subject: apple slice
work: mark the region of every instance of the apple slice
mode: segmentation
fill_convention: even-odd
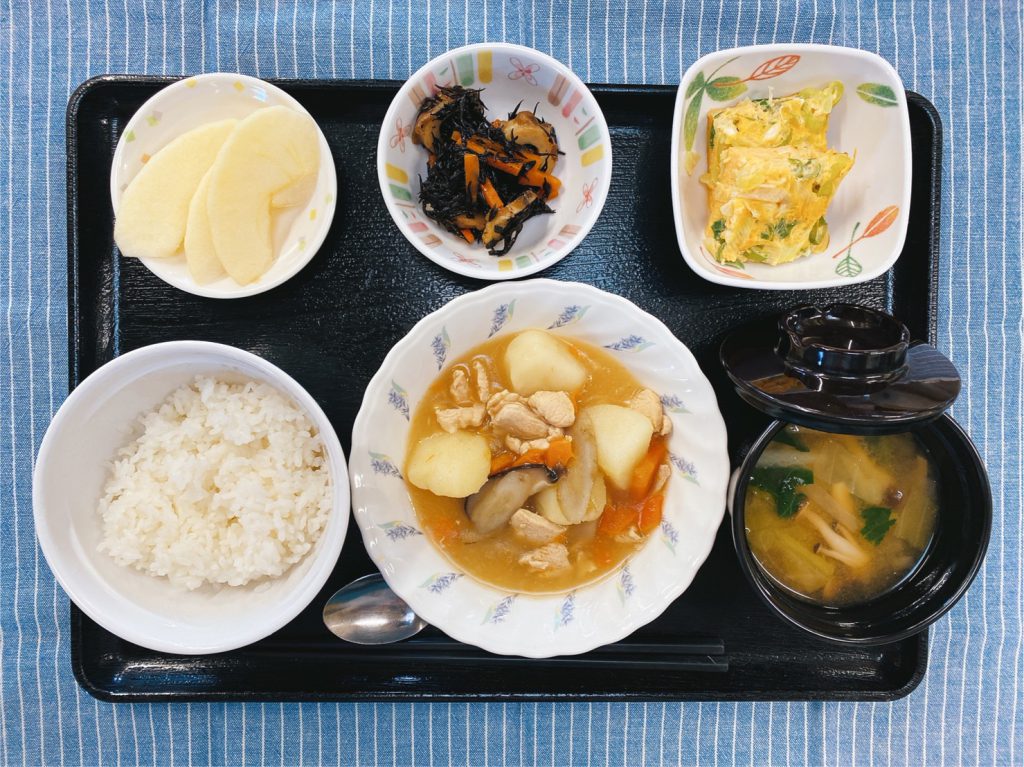
[[[312,190],[309,177],[316,175],[321,160],[317,126],[308,116],[282,106],[275,106],[259,110],[243,120],[225,143],[212,168],[207,197],[207,208],[212,238],[216,253],[229,275],[240,284],[245,285],[255,281],[271,267],[275,258],[272,236],[272,204],[274,200],[294,205],[299,202],[290,191],[293,187]]]
[[[214,247],[207,210],[207,200],[210,174],[208,171],[201,181],[190,203],[184,241],[184,248],[188,269],[194,280],[199,284],[206,284],[224,276],[225,272]]]
[[[141,258],[168,258],[178,253],[184,239],[190,203],[203,177],[211,167],[221,148],[238,123],[234,118],[202,125],[177,137],[153,155],[132,180],[123,193],[116,215],[114,236],[116,242],[123,255]]]

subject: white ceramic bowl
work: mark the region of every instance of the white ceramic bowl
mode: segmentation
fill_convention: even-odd
[[[659,616],[688,586],[711,549],[724,512],[729,469],[725,429],[712,388],[690,352],[662,323],[627,300],[586,285],[537,279],[493,286],[459,297],[421,321],[392,349],[369,384],[354,426],[350,459],[354,513],[368,551],[391,587],[422,617],[452,637],[496,653],[540,657],[581,653],[618,640]],[[448,559],[422,533],[402,475],[411,415],[429,384],[446,364],[492,336],[537,327],[604,347],[632,371],[642,383],[661,393],[674,425],[669,447],[675,472],[668,485],[663,524],[624,566],[601,580],[568,593],[541,596],[512,594],[474,580]]]
[[[506,43],[481,43],[452,50],[428,62],[403,85],[390,105],[379,135],[377,158],[379,184],[387,207],[400,231],[420,252],[439,265],[461,275],[488,280],[502,280],[534,274],[560,261],[584,239],[601,213],[611,181],[612,157],[608,126],[594,96],[572,71],[555,59],[530,48]],[[419,203],[420,177],[427,173],[427,151],[411,141],[411,132],[421,101],[439,86],[457,85],[484,89],[481,95],[491,117],[504,117],[521,103],[523,109],[537,108],[538,116],[554,125],[561,155],[553,172],[562,181],[561,193],[549,204],[556,212],[528,220],[510,252],[503,257],[491,257],[482,245],[470,245],[425,216]]]
[[[33,477],[33,505],[36,530],[43,553],[58,581],[79,608],[107,630],[138,645],[162,652],[200,654],[231,650],[264,638],[289,622],[313,600],[335,566],[345,538],[349,516],[349,492],[346,463],[338,438],[326,416],[309,394],[288,375],[264,359],[230,346],[198,341],[177,341],[146,346],[118,357],[86,378],[60,407],[42,441]],[[264,380],[302,407],[322,435],[333,485],[333,513],[314,548],[280,578],[240,587],[215,587],[208,584],[192,592],[120,564],[96,549],[102,533],[97,509],[115,452],[135,436],[137,417],[160,403],[167,395],[199,374],[212,374],[223,380]]]
[[[783,290],[831,287],[871,280],[892,267],[903,249],[908,223],[912,175],[909,118],[903,83],[891,65],[876,54],[856,49],[812,44],[778,44],[737,48],[713,53],[696,60],[683,77],[675,104],[671,159],[673,207],[678,244],[686,262],[695,272],[709,281],[739,287]],[[708,218],[707,189],[698,179],[707,169],[707,112],[747,98],[788,95],[806,87],[820,87],[836,79],[844,84],[844,95],[831,114],[828,135],[828,146],[856,156],[855,164],[841,184],[826,213],[831,239],[828,250],[778,266],[748,263],[739,268],[719,264],[701,245]]]
[[[231,73],[208,73],[180,80],[162,89],[147,101],[127,123],[116,146],[111,168],[110,191],[115,216],[123,192],[148,158],[176,137],[205,123],[232,118],[243,118],[259,109],[271,106],[284,106],[310,116],[300,103],[276,86],[253,77]],[[160,279],[186,292],[210,298],[240,298],[265,292],[287,281],[306,265],[324,242],[334,215],[337,193],[337,180],[333,157],[324,135],[318,128],[320,147],[320,168],[315,189],[308,203],[302,208],[279,213],[275,226],[277,257],[270,269],[255,282],[242,286],[228,276],[201,286],[191,277],[183,256],[165,259],[141,259],[142,263]]]

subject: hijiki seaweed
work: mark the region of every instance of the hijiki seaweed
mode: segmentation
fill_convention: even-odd
[[[481,242],[492,256],[508,254],[526,221],[535,216],[554,212],[546,203],[557,196],[561,183],[552,173],[559,154],[554,127],[529,111],[512,110],[507,120],[488,121],[479,90],[454,86],[438,89],[436,95],[424,100],[418,112],[413,132],[413,141],[424,146],[429,153],[427,177],[421,179],[420,200],[425,214],[449,231],[471,243]]]

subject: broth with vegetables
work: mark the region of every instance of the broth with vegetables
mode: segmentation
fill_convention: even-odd
[[[412,417],[405,473],[410,496],[421,524],[432,542],[472,577],[518,593],[548,593],[573,589],[616,569],[660,524],[665,487],[670,475],[666,442],[672,423],[664,413],[658,394],[642,386],[622,365],[601,349],[540,330],[528,330],[487,341],[447,367],[428,389]]]
[[[764,450],[748,482],[745,504],[745,526],[750,549],[760,565],[774,580],[809,600],[833,607],[868,601],[899,583],[917,566],[933,535],[938,507],[936,478],[928,455],[911,434],[864,437],[832,434],[787,424]]]

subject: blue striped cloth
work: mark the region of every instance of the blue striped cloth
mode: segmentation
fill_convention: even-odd
[[[1022,6],[1018,3],[863,0],[691,0],[666,6],[640,0],[327,0],[225,2],[166,0],[5,0],[0,7],[0,413],[0,758],[4,764],[414,763],[421,764],[967,764],[1024,764],[1024,559],[1022,487],[1021,235]],[[400,78],[449,47],[486,39],[503,39],[539,48],[565,61],[587,81],[675,83],[695,56],[723,47],[777,41],[810,41],[855,46],[878,52],[894,63],[908,87],[930,97],[941,113],[945,131],[939,342],[964,374],[965,391],[953,413],[973,434],[992,474],[996,519],[986,566],[968,595],[931,633],[931,661],[924,682],[909,698],[893,703],[354,705],[209,704],[115,706],[96,702],[77,688],[68,663],[68,604],[41,557],[33,533],[30,490],[33,455],[66,387],[65,107],[71,90],[90,75],[107,72],[186,73],[222,69],[269,77]]]

